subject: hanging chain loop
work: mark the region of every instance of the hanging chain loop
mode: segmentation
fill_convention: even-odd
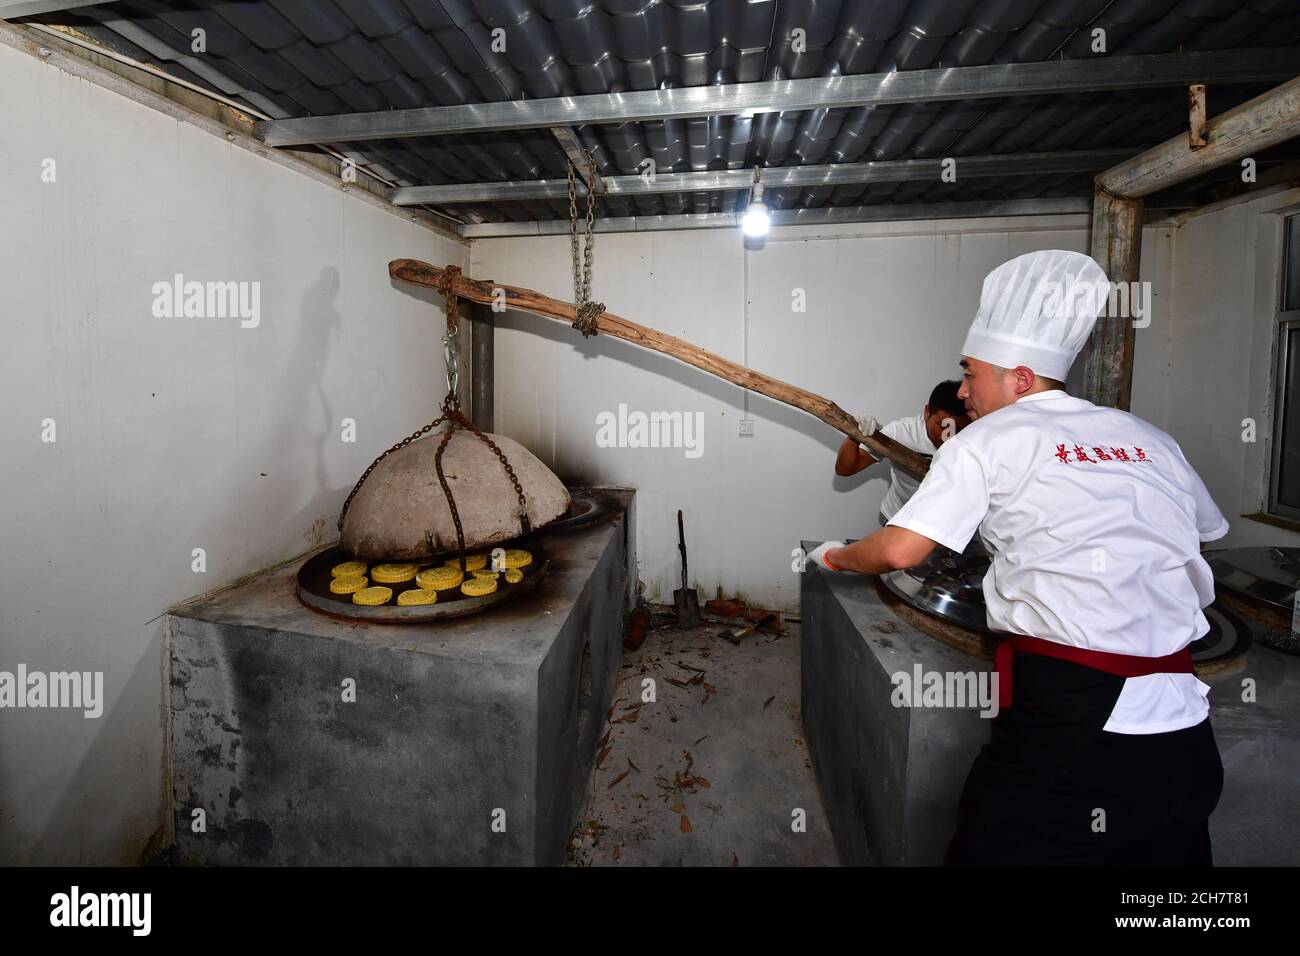
[[[441,488],[446,499],[456,532],[458,561],[461,571],[465,573],[465,540],[459,510],[443,469],[442,458],[453,433],[458,427],[467,430],[488,446],[499,460],[512,484],[518,501],[521,536],[532,532],[527,512],[527,500],[521,485],[505,453],[461,412],[458,390],[459,356],[458,319],[459,297],[453,286],[462,269],[456,266],[448,266],[443,272],[437,286],[445,301],[447,327],[443,339],[447,372],[448,392],[441,405],[441,416],[384,452],[368,467],[349,494],[340,513],[338,528],[342,534],[345,517],[353,500],[368,477],[385,458],[424,436],[444,421],[448,423],[435,454],[435,471]],[[439,544],[430,532],[426,532],[425,539],[431,554],[438,550]],[[588,282],[591,268],[588,263]]]
[[[602,192],[607,192],[607,185],[597,176],[593,149],[587,151],[587,203],[585,221],[585,246],[579,255],[579,234],[574,163],[570,162],[568,166],[568,181],[570,205],[570,222],[571,254],[574,276],[575,316],[573,327],[587,337],[597,334],[599,317],[605,310],[604,304],[590,301],[593,251],[594,247],[593,226],[596,192],[595,185],[599,180]]]

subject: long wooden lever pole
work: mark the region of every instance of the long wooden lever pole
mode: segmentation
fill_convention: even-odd
[[[922,478],[928,467],[928,459],[882,434],[866,436],[861,433],[854,418],[828,399],[723,358],[682,340],[635,323],[609,312],[604,312],[597,318],[596,327],[600,332],[670,356],[746,389],[793,406],[814,416],[866,447],[875,457],[888,459],[895,466],[914,477]],[[478,281],[456,273],[452,281],[452,291],[460,297],[485,305],[497,303],[570,324],[575,320],[576,307],[571,303],[551,298],[529,289]],[[418,260],[398,259],[389,263],[392,278],[441,291],[445,269]]]

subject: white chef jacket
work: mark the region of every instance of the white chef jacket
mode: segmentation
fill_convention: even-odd
[[[892,421],[880,428],[880,432],[915,452],[929,456],[934,454],[937,449],[930,439],[923,414]],[[900,469],[891,465],[891,482],[880,509],[886,519],[890,518],[910,499],[920,484],[919,480]]]
[[[960,553],[978,528],[993,560],[983,583],[989,629],[1029,635],[1083,648],[1146,657],[1161,657],[1182,649],[1210,629],[1201,609],[1214,601],[1214,577],[1199,551],[1200,543],[1223,537],[1230,527],[1173,438],[1133,415],[1054,391],[1033,394],[973,422],[939,448],[920,488],[888,524],[910,529]],[[1208,716],[1207,686],[1192,674],[1159,674],[1128,678],[1103,730],[1129,734],[1163,733],[1196,725]]]

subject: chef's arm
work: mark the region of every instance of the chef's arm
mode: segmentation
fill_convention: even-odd
[[[851,476],[876,463],[878,459],[863,450],[859,443],[850,438],[845,438],[839,450],[835,464],[836,474],[842,476]]]
[[[830,565],[842,570],[871,574],[876,574],[913,567],[923,561],[937,545],[935,541],[908,529],[892,525],[884,527],[870,535],[844,547],[830,549],[825,556]]]

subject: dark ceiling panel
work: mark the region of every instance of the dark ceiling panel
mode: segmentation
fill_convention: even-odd
[[[691,0],[188,0],[125,0],[34,19],[77,26],[100,40],[279,118],[890,71],[1092,57],[1093,29],[1104,29],[1108,56],[1300,44],[1300,13],[1295,0]],[[1034,151],[1151,146],[1184,128],[1183,93],[1177,89],[825,110],[581,127],[577,132],[604,175],[635,174],[647,158],[661,171],[679,172]],[[336,145],[411,186],[564,177],[567,157],[546,130]],[[777,209],[866,203],[1091,195],[1089,175],[959,179],[959,183],[921,182],[778,190],[768,193]],[[601,201],[601,214],[620,216],[731,210],[742,192],[623,197]],[[504,203],[447,210],[460,218],[488,221],[567,217],[567,202]],[[1211,116],[1263,89],[1211,88]],[[206,53],[191,50],[193,30],[206,32]]]

